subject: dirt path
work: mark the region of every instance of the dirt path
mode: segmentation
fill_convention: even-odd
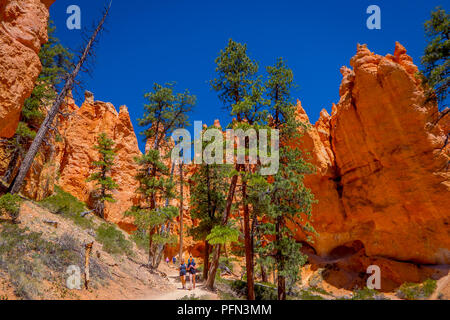
[[[191,290],[187,290],[192,287],[188,281],[186,284],[187,289],[182,289],[182,287],[178,272],[178,270],[173,267],[165,267],[163,271],[167,274],[170,286],[169,291],[164,292],[157,294],[152,293],[152,294],[143,298],[146,300],[177,300],[187,296],[189,297],[193,295],[197,298],[200,298],[204,300],[218,300],[219,298],[216,294],[210,291],[205,289],[203,283],[197,283],[196,288]]]

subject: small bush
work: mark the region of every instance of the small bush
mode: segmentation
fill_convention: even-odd
[[[116,229],[114,225],[103,223],[98,229],[96,238],[98,242],[102,243],[103,247],[103,250],[111,254],[123,254],[132,255],[132,243],[128,240],[127,240],[122,232]]]
[[[8,193],[0,197],[0,215],[5,214],[9,215],[14,222],[17,219],[19,215],[20,207],[22,200],[19,196],[15,194],[13,195]]]
[[[42,280],[59,283],[66,281],[62,278],[67,275],[66,273],[67,267],[71,265],[77,265],[81,267],[84,265],[84,250],[80,242],[67,233],[52,242],[42,238],[42,233],[33,232],[26,228],[23,229],[16,225],[4,225],[0,227],[0,269],[4,270],[9,276],[14,287],[16,295],[24,299],[35,299],[40,297],[43,293],[40,287]],[[108,277],[107,272],[101,267],[96,259],[92,256],[90,266],[92,282],[100,281]]]
[[[147,232],[143,232],[139,230],[136,231],[131,234],[131,240],[133,240],[138,248],[141,249],[146,250],[144,251],[148,252],[149,246],[149,236]]]
[[[352,300],[376,300],[377,293],[374,289],[370,289],[366,287],[363,289],[359,289],[354,291],[352,298]]]
[[[397,292],[397,296],[402,299],[413,300],[421,299],[425,299],[429,297],[436,289],[437,285],[436,280],[428,279],[421,284],[413,283],[405,283],[401,285]]]
[[[60,214],[62,216],[71,220],[76,224],[81,227],[85,229],[93,229],[94,225],[91,217],[82,217],[81,213],[87,210],[85,204],[69,193],[65,192],[59,187],[55,185],[55,194],[41,201],[39,204],[56,214]]]

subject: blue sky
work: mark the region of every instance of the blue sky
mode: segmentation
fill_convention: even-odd
[[[299,87],[292,93],[295,99],[299,98],[313,123],[318,119],[320,111],[324,108],[330,112],[332,103],[338,102],[341,77],[339,70],[342,65],[349,65],[349,60],[356,53],[356,43],[366,43],[370,50],[383,55],[394,52],[395,41],[402,43],[418,65],[426,43],[422,23],[429,18],[430,11],[440,5],[448,11],[448,2],[443,0],[426,0],[408,1],[404,0],[296,1],[281,0],[273,1],[257,0],[200,1],[171,0],[165,1],[143,0],[114,0],[107,26],[96,52],[96,60],[91,77],[82,75],[86,89],[93,92],[96,100],[111,102],[118,109],[120,105],[127,105],[136,131],[142,130],[135,120],[143,115],[144,93],[150,91],[154,82],[162,83],[176,81],[178,91],[188,90],[197,96],[198,102],[190,117],[192,121],[200,120],[209,125],[216,119],[220,119],[223,126],[230,121],[215,93],[207,82],[215,76],[215,58],[230,38],[236,41],[247,43],[249,55],[259,62],[260,69],[273,64],[277,57],[283,57],[293,70],[295,82]],[[69,15],[65,13],[68,6],[74,4],[80,6],[82,27],[89,27],[101,14],[101,10],[106,0],[57,0],[50,9],[50,15],[57,28],[57,35],[64,45],[76,49],[81,42],[80,30],[67,30],[66,21]],[[366,26],[367,15],[366,10],[369,5],[378,5],[381,9],[381,30],[369,30]],[[142,137],[138,136],[141,149],[143,145]],[[76,99],[79,106],[83,101]]]

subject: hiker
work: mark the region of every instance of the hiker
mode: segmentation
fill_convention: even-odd
[[[188,271],[190,275],[190,287],[194,289],[195,289],[196,283],[196,267],[195,269],[196,264],[194,259],[193,258],[191,254],[190,257],[188,260]]]
[[[167,266],[169,266],[169,259],[167,256],[165,260],[167,264]]]
[[[172,260],[174,267],[176,264],[176,258],[177,257],[173,256]]]
[[[186,268],[187,268],[185,263],[183,262],[185,261],[181,261],[180,268],[179,267],[180,273],[180,277],[182,285],[182,289],[186,289],[185,282],[186,284],[186,278],[185,280],[186,272]]]

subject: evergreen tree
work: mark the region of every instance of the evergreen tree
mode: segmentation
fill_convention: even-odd
[[[207,279],[209,268],[209,259],[211,246],[207,238],[211,233],[214,227],[220,224],[220,214],[225,209],[226,201],[226,191],[229,187],[228,178],[230,170],[230,166],[225,164],[211,164],[203,163],[197,166],[195,173],[191,176],[190,210],[191,218],[196,219],[200,222],[189,230],[195,241],[204,241],[205,246],[204,259],[203,278]],[[203,143],[205,148],[206,142]]]
[[[95,210],[101,218],[105,218],[104,212],[105,208],[105,202],[109,202],[112,203],[116,201],[111,192],[119,187],[117,184],[109,175],[114,165],[114,161],[116,154],[114,150],[115,142],[107,137],[106,133],[101,133],[98,137],[98,142],[94,147],[99,153],[100,157],[99,161],[95,161],[91,164],[99,170],[89,176],[88,181],[96,181],[97,187],[94,192]]]
[[[191,111],[196,101],[195,96],[190,95],[187,90],[183,93],[174,93],[172,83],[164,86],[155,83],[152,92],[144,94],[149,103],[144,106],[145,110],[144,117],[138,121],[142,127],[148,127],[143,133],[147,141],[154,148],[148,150],[146,154],[136,160],[140,167],[136,179],[139,184],[137,192],[142,197],[142,204],[131,208],[125,215],[134,217],[136,225],[141,232],[147,230],[149,235],[149,268],[157,268],[161,260],[164,246],[169,243],[173,243],[174,239],[170,234],[171,225],[174,219],[179,213],[176,207],[169,205],[169,201],[175,198],[174,189],[174,182],[168,166],[164,164],[164,158],[168,160],[170,153],[168,141],[171,133],[176,129],[188,126],[187,113]],[[162,157],[162,153],[166,153],[166,157]],[[162,199],[166,200],[163,206]]]
[[[45,116],[43,112],[44,106],[50,104],[56,98],[56,90],[72,66],[72,61],[73,55],[60,43],[59,39],[54,36],[56,29],[51,21],[48,23],[48,42],[41,46],[39,56],[42,68],[30,97],[25,100],[22,110],[21,117],[18,127],[14,136],[8,140],[7,147],[10,152],[10,161],[3,178],[6,183],[10,183],[18,165],[28,149],[36,134]]]
[[[226,48],[220,52],[219,56],[215,61],[217,65],[216,70],[218,77],[211,82],[213,89],[217,91],[221,100],[231,116],[236,116],[237,121],[232,124],[232,128],[236,130],[241,128],[244,132],[250,129],[254,129],[258,131],[266,117],[265,107],[266,103],[263,98],[264,90],[261,78],[257,76],[258,68],[258,64],[247,55],[247,47],[230,39]],[[254,300],[254,246],[251,228],[252,230],[251,214],[248,199],[247,183],[250,176],[257,173],[254,171],[254,167],[250,166],[246,160],[246,164],[237,164],[235,168],[235,173],[231,182],[227,200],[231,202],[234,196],[238,175],[240,176],[242,184],[241,188],[243,213],[243,228],[245,243],[245,248],[247,279],[248,300]],[[208,280],[207,286],[211,288],[214,281],[215,273],[215,267],[218,262],[219,256],[215,254]],[[222,221],[227,222],[231,207],[231,203],[226,206]],[[249,155],[249,138],[246,138],[244,144],[245,154]],[[220,245],[215,249],[220,251]]]
[[[286,300],[286,278],[291,285],[296,282],[300,268],[306,261],[306,257],[300,252],[301,244],[294,239],[295,231],[299,228],[309,235],[315,231],[309,223],[311,216],[311,208],[314,201],[313,195],[303,182],[305,174],[312,173],[313,167],[304,160],[304,156],[298,146],[292,145],[294,141],[301,141],[302,131],[307,128],[295,118],[295,105],[289,96],[293,83],[293,76],[292,72],[280,57],[277,61],[275,66],[267,68],[269,78],[266,85],[267,95],[271,102],[270,109],[272,127],[280,130],[280,164],[278,172],[269,179],[254,176],[250,182],[251,192],[250,198],[256,211],[264,213],[264,220],[259,221],[257,228],[260,235],[259,241],[264,242],[257,246],[261,264],[277,272],[278,299]],[[296,230],[292,230],[293,225]]]
[[[423,73],[425,82],[434,90],[430,95],[440,103],[442,103],[441,109],[444,109],[445,105],[445,101],[447,97],[450,84],[450,60],[449,56],[450,48],[450,20],[449,16],[444,9],[438,8],[431,13],[431,19],[425,22],[425,31],[429,40],[421,61],[424,67]]]

